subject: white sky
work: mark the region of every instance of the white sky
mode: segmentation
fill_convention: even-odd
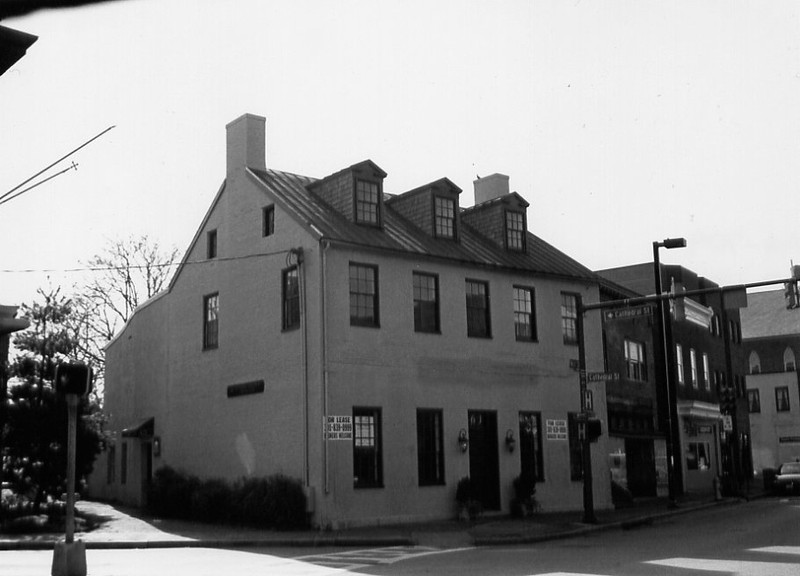
[[[18,271],[74,269],[100,251],[108,240],[142,234],[185,251],[224,177],[225,124],[247,111],[267,117],[267,166],[320,178],[368,157],[388,172],[385,192],[400,193],[446,175],[464,190],[461,206],[473,204],[472,182],[477,174],[508,173],[512,188],[529,201],[529,229],[593,270],[650,261],[653,241],[679,235],[688,239],[688,248],[662,253],[662,261],[681,264],[723,285],[786,277],[798,250],[800,203],[800,3],[793,1],[686,1],[270,0],[129,0],[69,10],[47,10],[1,23],[40,36],[26,56],[0,78],[0,195],[112,124],[116,128],[71,158],[79,167],[0,207],[0,304],[31,302],[37,287],[51,281],[69,288],[81,275]]]

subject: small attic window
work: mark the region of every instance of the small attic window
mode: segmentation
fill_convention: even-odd
[[[505,229],[506,247],[508,250],[521,251],[525,251],[525,216],[523,212],[507,210],[505,216]]]
[[[207,232],[207,258],[212,259],[217,257],[217,230],[215,229]]]
[[[355,203],[355,214],[357,223],[368,224],[378,226],[380,225],[380,212],[379,208],[380,190],[380,186],[378,183],[365,180],[357,180],[356,184]]]
[[[434,199],[434,208],[435,236],[439,238],[454,239],[456,236],[455,201],[451,198],[436,196]]]

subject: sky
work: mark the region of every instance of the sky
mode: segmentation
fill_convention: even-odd
[[[127,0],[72,9],[46,10],[3,20],[2,24],[40,37],[24,57],[0,78],[0,195],[110,126],[114,128],[41,177],[75,163],[79,166],[0,206],[0,304],[31,303],[39,286],[78,286],[90,272],[76,271],[112,241],[140,235],[185,252],[225,176],[225,124],[247,112],[267,117],[267,167],[320,178],[368,158],[388,173],[384,190],[395,195],[446,176],[462,189],[461,207],[473,205],[473,179],[497,172],[509,175],[511,188],[527,200],[529,230],[593,270],[651,261],[653,241],[684,236],[687,248],[662,252],[661,261],[682,265],[724,286],[787,277],[791,260],[800,263],[800,104],[800,3],[795,1],[507,0]]]

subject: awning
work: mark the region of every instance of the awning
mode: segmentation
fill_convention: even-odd
[[[125,438],[152,438],[154,434],[154,416],[147,419],[132,427],[123,429],[121,435]]]

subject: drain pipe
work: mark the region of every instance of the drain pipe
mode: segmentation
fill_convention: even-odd
[[[328,400],[328,393],[329,375],[327,361],[327,277],[326,254],[330,244],[327,240],[320,239],[320,265],[321,269],[320,278],[321,332],[321,343],[320,360],[322,391],[323,427],[322,439],[323,447],[324,494],[328,495],[330,491],[329,468],[329,453],[328,442],[325,433],[329,411]]]

